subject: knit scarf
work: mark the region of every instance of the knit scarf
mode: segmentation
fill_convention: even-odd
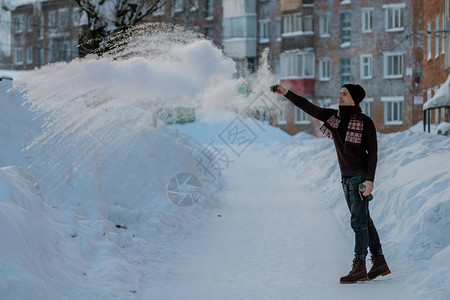
[[[362,140],[363,124],[363,114],[357,112],[351,116],[347,130],[345,140],[345,146],[358,147],[360,146]],[[320,128],[321,132],[330,138],[332,138],[332,134],[338,127],[341,121],[341,113],[339,110],[336,115],[331,116]]]

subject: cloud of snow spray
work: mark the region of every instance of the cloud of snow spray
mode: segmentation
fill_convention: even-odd
[[[136,27],[111,40],[114,44],[111,51],[102,57],[90,57],[75,60],[69,63],[59,63],[46,66],[20,78],[15,84],[15,88],[25,93],[28,105],[43,120],[42,133],[27,149],[37,149],[49,169],[65,170],[72,173],[84,166],[103,173],[118,172],[126,159],[127,169],[131,161],[136,168],[140,166],[142,157],[136,154],[142,152],[152,153],[152,149],[158,146],[155,137],[159,131],[160,118],[164,118],[164,113],[178,107],[193,108],[202,112],[202,118],[214,120],[228,113],[250,114],[262,106],[274,106],[270,100],[269,86],[275,82],[267,63],[268,49],[264,53],[259,71],[247,80],[235,77],[236,69],[233,61],[225,57],[221,51],[199,35],[181,27],[157,23]],[[247,95],[238,92],[243,86],[247,91]],[[259,104],[259,97],[264,102]]]

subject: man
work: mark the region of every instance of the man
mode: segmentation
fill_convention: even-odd
[[[276,85],[271,88],[273,92],[284,95],[287,99],[310,115],[324,122],[320,129],[325,134],[333,139],[336,150],[342,177],[342,185],[345,197],[351,216],[351,226],[355,234],[355,255],[352,268],[348,275],[341,278],[339,282],[343,284],[371,280],[381,275],[384,276],[390,273],[389,269],[384,257],[378,234],[369,213],[369,202],[365,197],[371,194],[374,186],[374,179],[377,160],[377,139],[375,126],[370,118],[362,113],[359,105],[366,95],[364,90],[359,84],[346,84],[340,89],[339,102],[339,109],[325,109],[313,104],[303,97],[295,94],[281,85]],[[365,262],[369,247],[373,264],[371,270],[367,273]],[[362,182],[366,188],[361,196],[358,187]]]

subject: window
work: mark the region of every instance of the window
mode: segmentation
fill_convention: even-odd
[[[405,3],[402,3],[398,4],[389,4],[381,6],[385,9],[385,27],[386,31],[403,31],[404,29],[404,9],[407,5]]]
[[[39,39],[43,39],[44,35],[44,16],[41,14],[39,17],[39,22],[38,37]]]
[[[319,31],[320,37],[329,37],[330,35],[330,24],[329,19],[330,21],[330,16],[327,14],[323,15],[320,15],[319,20]]]
[[[341,58],[340,61],[340,68],[341,80],[341,84],[339,85],[343,86],[345,84],[346,84],[350,83],[351,79],[351,75],[350,58]]]
[[[214,9],[213,0],[207,0],[206,5],[207,18],[208,17],[213,17],[214,13]]]
[[[183,0],[175,0],[174,3],[174,10],[175,12],[179,12],[183,11]]]
[[[165,2],[163,1],[161,1],[158,7],[153,13],[153,15],[157,16],[162,15],[164,15],[165,11]]]
[[[439,24],[440,18],[438,17],[436,17],[435,22],[436,35],[435,36],[435,58],[438,58],[439,56],[439,40],[440,42],[439,34],[438,32],[440,28]]]
[[[22,33],[23,31],[24,16],[23,15],[19,15],[15,17],[14,24],[14,29],[15,33]]]
[[[446,37],[445,33],[442,33],[442,39],[441,43],[442,47],[442,52],[441,52],[442,54],[445,53],[445,35]],[[445,15],[443,13],[442,18],[442,29],[444,30],[446,27],[445,19]]]
[[[55,27],[56,23],[56,12],[54,11],[50,11],[48,14],[48,25],[51,27]]]
[[[205,35],[207,39],[213,40],[214,36],[214,30],[213,26],[205,26]]]
[[[314,34],[313,29],[313,16],[311,15],[306,15],[308,16],[304,16],[304,28],[303,28],[305,33],[308,34]]]
[[[190,11],[196,11],[199,7],[199,5],[198,0],[192,0],[191,2],[191,6]]]
[[[384,110],[384,120],[386,125],[401,125],[402,123],[403,104],[404,98],[403,96],[400,96],[396,97],[381,97],[381,101],[385,103]]]
[[[302,33],[302,18],[301,14],[291,14],[289,15],[284,15],[282,18],[283,21],[282,32],[283,35],[291,33],[299,34]]]
[[[372,16],[373,8],[364,8],[366,9],[362,9],[362,32],[364,33],[368,33],[372,32]]]
[[[293,51],[288,51],[284,52],[280,55],[281,65],[281,78],[314,78],[314,73],[315,57],[314,52],[302,52],[298,50]]]
[[[23,63],[23,48],[16,48],[14,52],[14,64],[17,65],[22,65]]]
[[[319,80],[322,81],[329,81],[330,79],[330,59],[328,58],[321,58],[319,62]]]
[[[269,19],[264,19],[266,20],[260,20],[259,23],[259,42],[262,43],[268,43],[269,41]]]
[[[341,47],[346,47],[350,46],[351,30],[351,16],[350,12],[343,12],[345,13],[341,13]]]
[[[318,102],[319,106],[323,108],[327,108],[331,107],[332,104],[332,100],[329,98],[325,98],[327,99],[318,100]]]
[[[44,48],[45,47],[41,46],[39,48],[39,62],[40,66],[43,66],[45,64],[44,59]]]
[[[427,60],[430,61],[431,59],[431,33],[428,33],[427,36]],[[431,23],[430,20],[427,24],[427,32],[431,32]]]
[[[80,20],[80,14],[79,9],[75,8],[73,8],[72,13],[72,23],[74,27],[75,27],[79,26]]]
[[[244,16],[240,17],[225,18],[224,23],[224,35],[225,39],[234,38],[246,38],[250,37],[252,38],[256,38],[256,17],[252,16]]]
[[[368,116],[371,117],[371,113],[372,109],[371,108],[373,100],[373,98],[365,98],[360,104],[361,108],[363,113]]]
[[[26,48],[26,60],[27,64],[31,64],[33,61],[33,47],[31,46]]]
[[[287,124],[286,114],[287,108],[287,103],[286,101],[282,101],[279,105],[278,113],[277,118],[277,120],[278,124],[282,125]]]
[[[310,116],[298,107],[295,107],[295,118],[294,123],[297,124],[310,124]]]
[[[60,9],[58,12],[58,25],[63,28],[67,28],[69,23],[69,14],[68,9]]]
[[[33,17],[32,15],[28,15],[26,18],[26,28],[28,32],[31,32],[32,30]]]
[[[368,55],[361,55],[360,63],[361,67],[361,79],[372,79],[372,55],[370,54]]]
[[[384,78],[402,78],[403,76],[403,54],[401,53],[384,53]]]

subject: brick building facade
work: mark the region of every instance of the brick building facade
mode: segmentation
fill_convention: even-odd
[[[446,25],[445,2],[441,0],[429,0],[424,7],[423,26],[424,51],[423,56],[423,98],[424,102],[433,99],[439,88],[444,84],[448,77],[448,71],[445,67],[445,55],[450,49],[446,49],[445,44],[445,33]],[[450,109],[445,106],[433,106],[425,112],[424,119],[426,123],[437,125],[443,122],[450,122]]]
[[[50,63],[61,61],[69,61],[78,57],[79,27],[81,15],[80,9],[73,0],[48,0],[46,1],[36,1],[29,4],[19,6],[11,11],[11,43],[11,53],[8,63],[3,64],[4,68],[19,70],[29,70]],[[146,21],[167,22],[178,24],[203,34],[217,45],[221,47],[223,34],[222,29],[222,0],[168,0],[159,10],[148,16]]]
[[[78,56],[77,46],[78,40],[79,9],[73,1],[65,0],[57,0],[53,1],[37,2],[32,4],[22,5],[17,7],[12,11],[11,16],[12,23],[11,30],[11,63],[12,69],[19,70],[27,70],[47,64],[59,61],[69,61]]]
[[[378,131],[386,133],[403,130],[422,120],[422,66],[423,62],[422,37],[420,33],[422,29],[423,0],[370,1],[366,0],[315,0],[311,9],[308,2],[304,1],[302,7],[298,9],[297,18],[303,18],[302,33],[295,44],[302,53],[313,52],[309,56],[314,58],[314,70],[307,74],[307,69],[308,59],[303,58],[302,63],[303,73],[296,74],[298,80],[304,79],[313,74],[313,84],[296,85],[297,90],[318,105],[325,107],[336,105],[340,87],[346,83],[359,83],[365,88],[367,95],[362,104],[363,112],[372,117]],[[286,120],[277,125],[292,134],[304,130],[315,134],[319,125],[317,120],[310,120],[299,112],[292,112],[292,107],[287,105]],[[309,16],[309,10],[313,10],[313,36],[306,34],[310,27],[305,22]],[[280,57],[282,73],[281,84],[286,83],[283,77],[283,56],[287,48],[283,47]],[[289,114],[294,115],[293,124]],[[313,91],[308,90],[312,85]],[[290,5],[293,1],[287,1]]]

